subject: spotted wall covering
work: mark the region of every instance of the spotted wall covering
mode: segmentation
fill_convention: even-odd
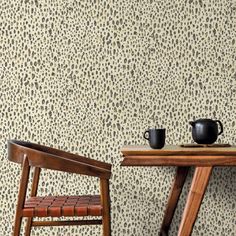
[[[0,126],[1,157],[0,190],[0,236],[11,234],[21,166],[7,161],[6,148],[6,140],[12,138],[27,140],[82,154],[95,159],[106,161],[113,164],[113,173],[111,181],[112,231],[114,236],[155,236],[160,228],[165,206],[174,172],[174,168],[130,168],[120,167],[121,160],[120,147],[125,144],[145,144],[141,133],[149,126],[165,127],[167,131],[167,144],[178,144],[192,141],[188,121],[202,117],[216,118],[221,120],[225,127],[224,135],[220,137],[220,142],[236,143],[236,0],[228,0],[92,0],[57,0],[53,1],[39,0],[1,0],[0,9],[0,107],[1,111]],[[192,234],[194,236],[236,236],[236,168],[215,168]],[[98,180],[45,170],[40,181],[39,194],[61,194],[98,193]],[[44,228],[33,230],[32,235],[101,235],[101,226],[75,227]],[[187,182],[170,231],[170,236],[176,236],[191,178],[192,172]]]

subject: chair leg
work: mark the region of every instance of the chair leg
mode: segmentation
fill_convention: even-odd
[[[16,213],[15,218],[15,222],[14,227],[13,236],[19,236],[20,234],[21,225],[22,219],[22,211],[24,204],[26,194],[27,190],[28,181],[30,169],[27,157],[25,155],[23,160],[22,167],[22,173],[20,183],[18,198],[17,205]]]
[[[13,236],[19,236],[20,234],[21,226],[22,218],[18,212],[17,211],[15,218],[14,228],[13,232]]]
[[[32,224],[32,218],[30,217],[31,218],[27,218],[27,221],[25,229],[25,236],[30,236]]]
[[[102,226],[103,224],[103,236],[111,236],[110,216],[110,205],[109,188],[109,180],[107,179],[102,179],[100,180],[101,194],[101,199],[103,207]]]
[[[34,172],[34,174],[32,182],[31,197],[33,197],[37,195],[38,184],[39,182],[39,178],[41,170],[39,167],[35,167]],[[32,226],[32,222],[33,218],[32,217],[28,217],[30,218],[27,218],[27,222],[25,230],[25,236],[30,236]]]

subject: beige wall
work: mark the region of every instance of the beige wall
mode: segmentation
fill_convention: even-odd
[[[154,236],[159,229],[175,168],[120,168],[121,156],[120,147],[125,144],[145,144],[141,133],[149,126],[162,126],[167,128],[167,144],[177,144],[191,142],[191,136],[188,121],[200,117],[219,118],[226,128],[220,142],[236,143],[236,49],[236,3],[232,0],[177,0],[154,0],[80,1],[2,0],[0,6],[0,26],[1,30],[0,47],[0,97],[1,178],[0,191],[1,195],[0,208],[0,236],[10,235],[21,167],[7,161],[6,150],[6,139],[13,138],[32,141],[83,154],[93,158],[106,161],[113,164],[113,175],[111,180],[112,222],[113,236]],[[235,182],[236,168],[216,168],[213,173],[192,235],[236,236],[236,186]],[[97,179],[89,180],[89,187],[86,183],[86,178],[44,170],[38,194],[96,193]],[[100,235],[100,227],[75,227],[51,230],[50,228],[33,231],[32,235]],[[185,200],[184,195],[177,210],[170,235],[176,235]],[[189,186],[189,177],[184,194]]]

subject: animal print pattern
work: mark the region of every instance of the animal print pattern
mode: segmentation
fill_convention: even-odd
[[[0,9],[0,27],[1,31],[0,48],[0,78],[1,93],[0,106],[1,110],[0,135],[1,152],[0,173],[1,178],[0,191],[1,196],[0,213],[0,236],[11,235],[16,203],[20,173],[20,166],[7,160],[6,139],[21,139],[48,145],[111,163],[113,167],[113,174],[111,180],[111,204],[112,236],[155,236],[159,230],[175,169],[171,167],[136,168],[120,167],[122,159],[120,148],[127,144],[145,144],[142,134],[148,126],[166,127],[167,131],[167,144],[187,143],[192,141],[188,121],[205,117],[221,119],[225,128],[224,135],[220,136],[219,142],[236,144],[236,4],[235,0],[73,0],[57,0],[53,1],[37,0],[1,0]],[[215,168],[192,234],[194,236],[206,235],[211,236],[236,236],[236,199],[235,168]],[[39,195],[54,194],[73,194],[98,193],[99,187],[97,179],[47,170],[43,170],[40,182]],[[92,235],[101,235],[101,226],[39,228],[32,230],[32,235]],[[170,236],[176,236],[190,182],[191,176],[189,176],[171,227]]]

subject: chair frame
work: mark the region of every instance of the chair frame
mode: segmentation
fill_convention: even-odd
[[[101,204],[103,208],[102,213],[102,220],[76,220],[54,221],[33,221],[33,217],[28,217],[25,232],[25,236],[30,236],[31,230],[32,227],[47,226],[88,225],[97,225],[102,224],[103,228],[103,236],[111,236],[110,215],[109,181],[111,174],[111,164],[91,159],[75,154],[37,144],[22,141],[12,140],[8,140],[8,160],[22,164],[22,172],[20,182],[19,189],[13,234],[13,236],[20,236],[21,225],[23,217],[22,213],[23,213],[24,204],[26,199],[27,190],[29,179],[30,169],[34,166],[34,172],[30,196],[32,197],[37,196],[37,192],[41,168],[49,169],[71,173],[75,173],[89,176],[98,177],[100,180],[100,190]]]

